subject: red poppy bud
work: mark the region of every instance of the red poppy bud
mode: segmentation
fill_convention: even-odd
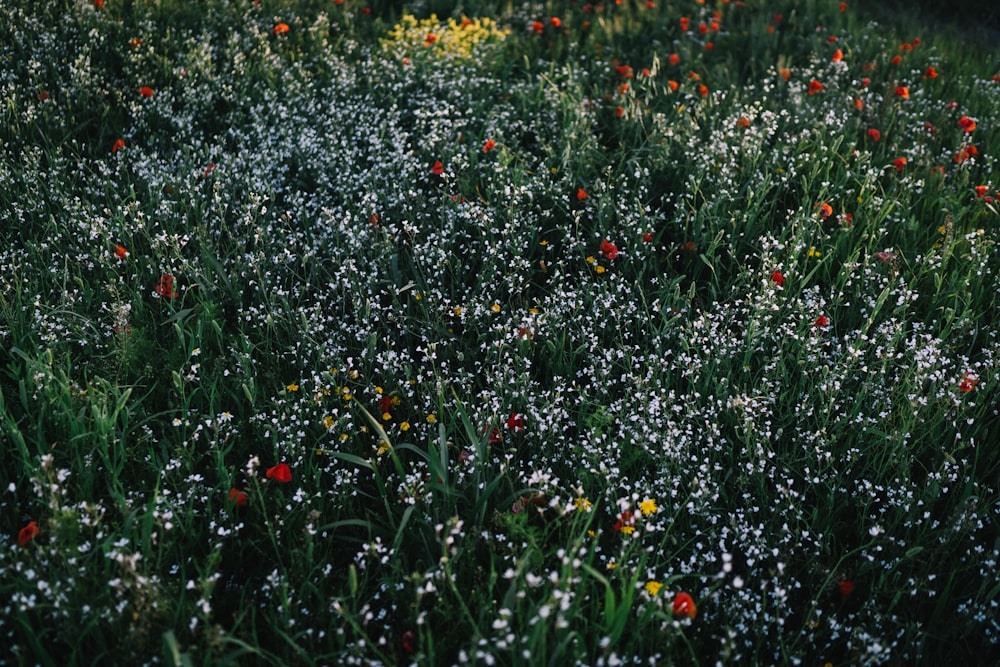
[[[684,592],[679,592],[675,597],[672,604],[672,610],[675,616],[690,618],[695,618],[697,613],[697,608],[694,601],[690,595]]]

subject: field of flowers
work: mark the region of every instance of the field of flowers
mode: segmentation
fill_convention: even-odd
[[[1000,252],[1000,61],[995,50],[905,25],[874,24],[862,9],[832,0],[641,0],[542,2],[334,0],[3,0],[0,12],[0,435],[0,665],[166,664],[170,665],[617,664],[739,665],[996,664],[1000,661],[1000,391]]]

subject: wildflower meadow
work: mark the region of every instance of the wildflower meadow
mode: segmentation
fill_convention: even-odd
[[[520,2],[425,0],[2,0],[0,13],[0,431],[0,665],[1000,665],[1000,316],[1000,46],[962,31],[833,0],[632,0]]]

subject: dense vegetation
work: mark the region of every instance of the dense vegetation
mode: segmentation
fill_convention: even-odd
[[[0,7],[0,241],[0,425],[6,457],[0,472],[0,663],[5,664],[862,664],[996,664],[1000,659],[1000,406],[997,399],[1000,69],[994,50],[904,23],[877,24],[845,2],[780,0],[571,3],[158,0],[6,0]]]

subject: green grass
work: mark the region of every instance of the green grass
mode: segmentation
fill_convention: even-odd
[[[994,664],[1000,657],[995,570],[1000,548],[1000,408],[997,397],[1000,66],[991,50],[892,14],[876,25],[867,12],[835,2],[476,3],[250,2],[14,2],[0,8],[0,201],[0,426],[6,455],[0,500],[0,664],[751,664]]]

